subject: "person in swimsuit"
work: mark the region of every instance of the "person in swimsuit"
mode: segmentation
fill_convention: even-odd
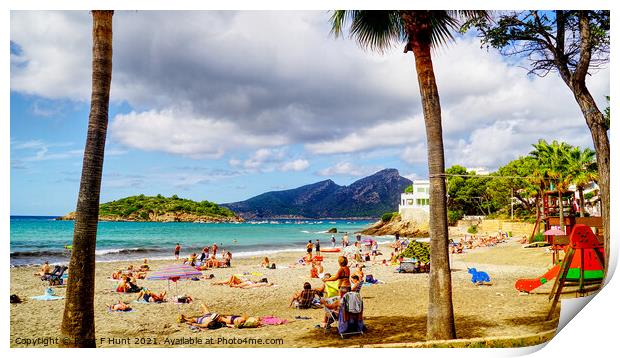
[[[311,240],[309,240],[307,246],[306,244],[307,253],[310,254],[311,254],[313,249],[313,245]]]
[[[148,290],[145,290],[141,291],[137,299],[138,302],[141,298],[142,299],[146,302],[164,302],[165,300],[166,291],[163,292],[159,294],[154,293]]]
[[[180,251],[181,247],[179,243],[177,243],[175,247],[174,253],[175,257],[175,260],[178,260],[179,259]]]
[[[51,273],[51,269],[48,262],[49,261],[45,261],[41,268],[39,272],[35,273],[36,276],[44,276]]]
[[[318,239],[316,239],[315,249],[316,253],[316,255],[320,255],[320,240]]]
[[[348,266],[348,259],[344,256],[338,257],[339,269],[335,275],[328,278],[323,281],[334,281],[338,280],[338,285],[339,289],[346,287],[350,287],[350,270]]]
[[[215,259],[218,249],[218,247],[216,243],[213,243],[212,248],[212,255]]]
[[[123,302],[122,301],[118,301],[117,303],[112,305],[108,305],[109,310],[112,311],[130,311],[131,309],[131,307]]]

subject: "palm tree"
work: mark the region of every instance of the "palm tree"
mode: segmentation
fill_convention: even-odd
[[[393,10],[387,11],[337,10],[331,15],[332,33],[336,36],[341,35],[345,26],[350,21],[350,33],[357,41],[360,46],[381,52],[398,43],[406,43],[404,53],[413,51],[426,129],[428,153],[428,162],[430,185],[430,212],[431,264],[427,326],[427,339],[452,339],[456,338],[452,300],[451,276],[448,251],[448,235],[444,153],[443,145],[440,100],[436,83],[431,54],[431,48],[444,44],[453,39],[451,32],[459,27],[459,18],[470,20],[487,16],[486,11],[403,11]]]
[[[530,153],[539,163],[540,169],[548,180],[551,187],[558,192],[559,218],[561,230],[565,229],[564,217],[563,194],[567,192],[570,184],[570,179],[568,175],[568,161],[569,153],[573,147],[564,142],[560,143],[554,141],[550,144],[541,139],[538,143],[533,145],[535,150]]]
[[[568,163],[568,175],[571,182],[573,184],[577,187],[579,194],[579,209],[581,218],[585,216],[584,205],[584,196],[583,191],[586,185],[592,182],[598,180],[598,170],[595,158],[596,158],[596,153],[589,148],[586,148],[582,151],[579,147],[575,147],[569,152]]]
[[[61,329],[62,338],[60,345],[66,347],[95,347],[94,304],[95,268],[95,253],[99,207],[100,191],[108,118],[109,96],[112,71],[112,23],[113,11],[92,11],[93,24],[92,73],[92,88],[90,113],[76,213],[72,251],[69,267],[69,277],[67,286],[65,306]]]

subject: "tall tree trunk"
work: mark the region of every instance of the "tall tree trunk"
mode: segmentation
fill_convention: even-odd
[[[596,153],[596,159],[598,170],[598,184],[600,189],[601,207],[601,212],[603,223],[605,256],[605,267],[608,268],[610,244],[610,146],[603,115],[596,104],[585,84],[585,81],[574,81],[571,88],[589,127],[593,141]]]
[[[442,130],[440,101],[433,68],[430,45],[431,41],[429,25],[430,21],[423,16],[428,12],[420,11],[416,12],[422,16],[406,10],[402,16],[409,32],[410,45],[415,57],[415,62],[422,103],[427,139],[427,147],[430,187],[430,252],[429,301],[427,323],[427,339],[432,340],[456,339],[456,335],[452,299],[452,291],[448,244],[448,233],[446,191],[444,176],[445,169]]]
[[[585,202],[584,198],[583,187],[579,186],[578,188],[579,196],[579,207],[580,217],[585,217],[585,211],[584,206]]]
[[[564,231],[565,230],[564,219],[564,211],[562,193],[558,188],[558,194],[559,204],[558,202],[559,208],[559,215],[560,225],[560,229]],[[571,233],[566,233],[569,234]]]
[[[112,21],[113,11],[92,11],[93,22],[92,75],[92,88],[90,113],[76,213],[72,251],[69,267],[69,276],[66,293],[65,306],[61,329],[62,338],[60,345],[66,347],[96,347],[94,317],[95,254],[101,181],[108,119],[109,96],[112,70]]]

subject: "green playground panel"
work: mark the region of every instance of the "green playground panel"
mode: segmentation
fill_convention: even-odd
[[[602,270],[584,270],[584,279],[587,280],[598,280],[603,279],[604,275]],[[569,280],[574,281],[578,281],[580,278],[580,269],[578,268],[570,268],[567,275],[566,279]]]

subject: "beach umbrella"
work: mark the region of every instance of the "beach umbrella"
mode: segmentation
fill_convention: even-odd
[[[565,235],[565,232],[561,230],[553,228],[554,229],[550,229],[544,232],[543,235],[548,236]]]
[[[184,279],[191,279],[202,275],[202,272],[191,266],[183,264],[176,264],[174,265],[167,266],[159,270],[153,272],[148,275],[147,280],[167,280],[169,285],[170,281],[175,282],[175,287],[177,297],[178,295],[178,288],[177,281]]]

